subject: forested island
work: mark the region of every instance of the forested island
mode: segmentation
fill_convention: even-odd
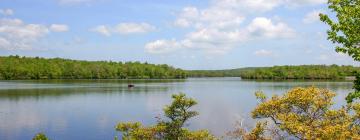
[[[349,66],[341,65],[343,66],[333,65],[301,65],[299,66],[285,66],[263,67],[254,67],[244,68],[225,70],[198,70],[188,71],[188,76],[193,77],[240,77],[243,79],[343,79],[348,76],[352,76],[360,70],[360,67]]]
[[[49,59],[37,57],[22,57],[15,55],[17,56],[6,56],[0,57],[0,79],[6,80],[21,79],[171,79],[175,79],[186,78],[186,71],[179,69],[174,68],[165,64],[159,65],[145,63],[135,62],[123,62],[101,61],[86,61],[74,60],[58,58],[53,58]]]

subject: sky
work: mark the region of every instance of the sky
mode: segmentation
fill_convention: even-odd
[[[39,56],[49,58],[59,57],[80,60],[138,61],[159,64],[168,64],[178,68],[187,69],[227,69],[243,67],[269,66],[280,65],[321,64],[360,65],[345,54],[336,53],[334,47],[335,45],[328,41],[326,33],[328,26],[319,21],[318,14],[323,13],[335,16],[327,7],[326,0],[176,0],[49,0],[0,0],[0,55]]]

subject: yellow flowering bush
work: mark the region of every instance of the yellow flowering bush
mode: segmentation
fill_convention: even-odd
[[[321,89],[313,87],[307,88],[294,88],[282,96],[274,96],[270,99],[267,100],[263,93],[259,92],[255,94],[262,102],[252,111],[252,117],[259,119],[269,119],[281,132],[286,134],[287,137],[292,137],[300,139],[360,139],[360,134],[359,136],[360,129],[359,125],[360,107],[358,103],[349,104],[339,109],[332,109],[333,104],[332,99],[336,94],[326,89]],[[261,130],[266,130],[265,127]],[[266,125],[261,126],[266,127]]]

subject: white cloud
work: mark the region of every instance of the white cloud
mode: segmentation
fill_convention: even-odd
[[[7,16],[10,16],[14,14],[14,11],[11,9],[0,9],[0,14]]]
[[[122,23],[118,24],[115,28],[115,32],[117,32],[121,34],[128,34],[141,33],[145,33],[150,32],[155,30],[155,27],[147,23]]]
[[[0,48],[8,50],[24,50],[31,49],[32,44],[49,33],[49,31],[47,27],[43,25],[37,24],[25,24],[22,20],[18,19],[12,19],[2,18],[4,19],[0,19]]]
[[[254,55],[259,56],[274,56],[274,53],[272,51],[261,49],[262,50],[258,50],[254,52]]]
[[[280,38],[289,38],[295,36],[295,31],[286,24],[282,22],[274,22],[270,19],[259,17],[252,20],[249,25],[244,25],[245,16],[252,13],[269,11],[278,6],[287,4],[286,0],[212,0],[208,8],[199,8],[190,6],[184,7],[175,20],[173,24],[177,27],[188,28],[192,30],[184,35],[185,36],[177,42],[178,48],[185,49],[193,49],[202,50],[207,53],[224,54],[226,53],[236,46],[241,46],[241,44],[247,41],[264,38],[269,38],[273,39]],[[162,49],[159,47],[155,49]]]
[[[306,14],[304,18],[303,19],[303,23],[304,23],[308,24],[313,23],[317,21],[321,21],[320,20],[319,14],[325,12],[322,10],[315,10],[313,11],[312,11]]]
[[[54,32],[65,32],[69,30],[69,27],[67,25],[61,24],[53,24],[50,26],[50,30]]]
[[[284,23],[280,22],[276,24],[275,24],[269,19],[262,17],[258,17],[254,19],[247,28],[247,29],[252,36],[257,37],[277,38],[290,38],[294,36],[295,36],[295,31],[289,27]]]
[[[233,48],[239,46],[248,41],[255,41],[259,39],[270,39],[293,38],[296,36],[296,31],[289,26],[279,18],[273,20],[265,17],[256,17],[257,14],[267,12],[279,7],[292,7],[316,5],[326,3],[326,0],[212,0],[207,8],[200,8],[191,6],[185,7],[178,13],[176,18],[173,23],[174,27],[188,28],[190,31],[184,35],[183,39],[178,39],[177,43],[178,49],[192,49],[201,50],[205,52],[215,52],[218,54],[224,54]],[[244,22],[247,16],[251,17],[255,17],[248,22]],[[159,47],[155,49],[160,49],[163,47]]]
[[[106,36],[111,36],[111,33],[109,27],[108,27],[104,25],[100,25],[94,28],[90,29],[90,31],[96,32]]]
[[[90,31],[96,32],[106,36],[110,36],[113,34],[111,33],[128,34],[132,34],[147,33],[155,30],[157,28],[147,23],[143,23],[145,22],[141,23],[121,23],[113,27],[102,25],[100,25],[94,28],[90,29]]]
[[[195,18],[190,22],[198,22],[193,25],[194,30],[190,32],[185,35],[183,40],[178,41],[176,47],[178,49],[203,49],[206,53],[217,54],[225,54],[233,48],[241,45],[241,43],[251,40],[263,38],[290,38],[295,36],[295,31],[289,27],[284,23],[280,22],[276,23],[272,22],[271,19],[263,18],[264,17],[255,18],[249,25],[245,26],[240,26],[242,18],[240,22],[239,19],[233,17],[238,17],[240,16],[218,17],[220,18],[211,17],[213,18],[201,17]],[[163,47],[155,47],[151,50],[157,49],[159,52]],[[227,20],[229,24],[218,24],[221,23],[227,23],[223,20]],[[146,51],[151,53],[156,51]],[[148,50],[149,46],[144,49]],[[191,15],[185,14],[189,17]]]
[[[221,31],[217,29],[205,28],[203,28],[196,31],[190,33],[186,35],[186,38],[192,41],[192,42],[207,43],[213,43],[214,45],[219,44],[224,44],[240,42],[246,39],[246,37],[243,32],[235,30],[227,31]]]
[[[182,12],[179,14],[177,19],[175,20],[174,25],[180,27],[187,27],[202,28],[206,27],[221,28],[225,28],[234,27],[239,25],[243,22],[244,18],[239,12],[225,8],[220,8],[216,6],[210,6],[212,7],[200,10],[195,7],[187,7],[183,8]]]
[[[175,40],[157,40],[146,44],[145,47],[145,48],[147,52],[156,54],[167,53],[172,52],[180,48],[181,46],[182,45]]]

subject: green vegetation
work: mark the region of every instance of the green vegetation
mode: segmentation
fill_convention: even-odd
[[[320,14],[320,20],[327,24],[331,27],[328,31],[328,39],[333,42],[337,44],[336,49],[337,52],[347,53],[350,56],[356,61],[360,61],[360,32],[360,0],[328,0],[328,8],[333,11],[336,15],[336,20],[332,20],[329,16],[324,14]]]
[[[183,127],[189,119],[198,115],[198,112],[189,110],[189,109],[198,103],[194,100],[186,97],[185,94],[172,95],[173,102],[169,105],[164,108],[164,113],[167,119],[158,118],[157,124],[153,126],[148,127],[142,126],[142,124],[138,122],[134,123],[120,123],[116,126],[116,130],[122,133],[122,140],[141,140],[145,139],[150,140],[211,140],[216,138],[207,131],[208,130],[191,131]],[[116,136],[115,139],[119,139]]]
[[[228,70],[223,70],[205,71],[207,70],[200,71],[196,70],[187,72],[190,77],[240,77],[244,79],[343,79],[347,76],[353,76],[355,71],[360,71],[360,67],[347,66],[329,65],[331,66],[321,65],[303,65],[299,66],[282,66],[266,67],[248,68],[244,68]]]
[[[350,56],[356,61],[360,61],[360,30],[360,0],[328,0],[328,8],[334,12],[336,16],[336,19],[331,19],[328,15],[320,14],[320,20],[329,25],[330,27],[327,33],[328,35],[328,39],[337,45],[336,50],[337,52],[346,53]],[[360,73],[357,73],[356,79],[358,79],[354,81],[354,86],[355,92],[349,93],[347,98],[348,103],[353,102],[354,99],[360,98]]]
[[[329,66],[321,65],[282,66],[249,68],[232,69],[230,70],[192,70],[188,71],[177,69],[167,65],[158,65],[136,62],[128,62],[94,61],[84,61],[64,59],[58,58],[48,59],[36,57],[35,58],[14,56],[10,56],[6,57],[0,57],[0,79],[5,80],[28,79],[180,79],[188,77],[240,77],[244,79],[343,79],[347,76],[353,76],[355,72],[360,71],[360,67],[331,65]]]
[[[351,103],[356,99],[360,97],[360,74],[358,73],[357,72],[356,79],[353,83],[354,83],[353,88],[355,91],[348,94],[347,98],[346,96],[347,103]]]
[[[36,58],[13,56],[7,57],[0,57],[0,79],[8,80],[15,79],[155,79],[186,78],[186,72],[180,69],[176,69],[170,66],[166,65],[157,65],[145,63],[135,62],[128,62],[124,63],[120,62],[102,61],[84,61],[72,60],[57,58],[49,59],[34,57]]]

